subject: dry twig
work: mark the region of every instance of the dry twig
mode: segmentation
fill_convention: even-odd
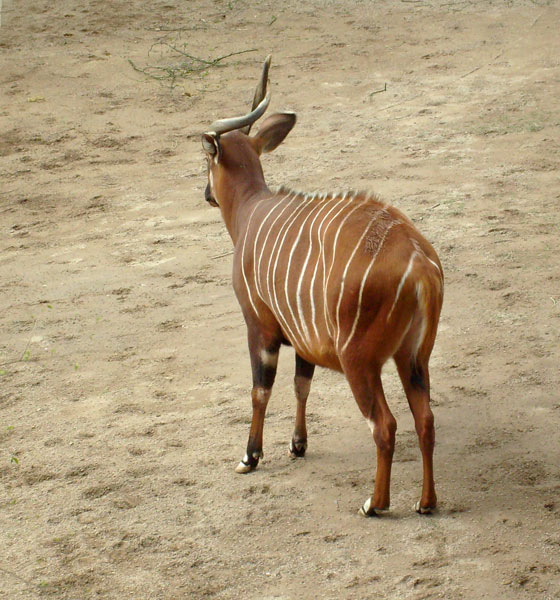
[[[230,250],[217,255],[216,255],[209,257],[214,260],[217,259],[222,258],[226,256],[232,255],[234,252],[234,250]]]
[[[377,90],[374,91],[369,94],[369,97],[371,97],[376,94],[386,92],[387,90],[387,83],[385,83],[384,86],[384,88]]]
[[[195,73],[207,71],[209,68],[217,66],[224,60],[229,57],[246,53],[258,51],[255,49],[246,50],[230,53],[211,60],[206,60],[190,54],[166,41],[158,41],[150,49],[149,53],[157,46],[163,46],[168,48],[177,54],[188,59],[174,65],[156,66],[158,65],[148,65],[145,67],[139,67],[130,59],[128,61],[134,70],[158,81],[168,81],[170,87],[174,87],[177,79],[186,78]]]

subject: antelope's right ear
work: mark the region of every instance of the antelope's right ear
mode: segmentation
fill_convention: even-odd
[[[203,148],[206,154],[217,162],[220,160],[221,154],[221,146],[219,141],[219,137],[213,131],[208,133],[202,133],[202,142]]]
[[[292,112],[286,112],[282,113],[276,113],[268,117],[261,125],[257,134],[252,139],[258,154],[265,152],[271,152],[282,142],[292,129],[296,122],[296,115]]]

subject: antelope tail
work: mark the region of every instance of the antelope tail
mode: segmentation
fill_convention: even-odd
[[[413,355],[416,359],[420,358],[420,360],[429,357],[435,341],[439,319],[443,298],[443,282],[438,273],[431,269],[424,269],[416,283],[417,311],[417,316],[419,323],[415,347],[413,350]]]

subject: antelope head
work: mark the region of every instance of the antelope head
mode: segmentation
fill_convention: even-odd
[[[286,137],[296,122],[296,114],[286,112],[273,114],[263,121],[257,134],[250,136],[251,127],[267,110],[270,100],[270,91],[267,92],[268,82],[268,75],[271,59],[270,54],[264,62],[262,74],[256,89],[250,113],[243,116],[218,120],[211,125],[208,131],[202,134],[202,144],[207,158],[208,174],[208,184],[205,191],[205,199],[213,206],[220,206],[225,219],[231,211],[231,204],[238,199],[243,199],[267,189],[259,158],[261,153],[273,151]]]

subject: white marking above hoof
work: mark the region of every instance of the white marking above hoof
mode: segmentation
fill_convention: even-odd
[[[293,443],[293,441],[290,441],[289,446],[289,451],[290,457],[294,459],[298,457],[297,456],[295,453],[295,449]]]
[[[419,514],[432,514],[433,509],[429,507],[421,507],[420,501],[418,501],[415,505],[415,511]]]

